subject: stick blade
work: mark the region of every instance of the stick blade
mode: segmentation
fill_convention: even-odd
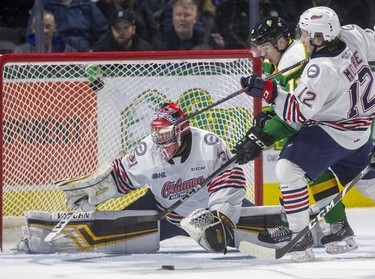
[[[87,201],[86,197],[77,201],[76,203],[71,210],[71,211],[66,214],[51,231],[44,239],[44,242],[48,243],[49,242],[53,241],[60,233],[70,221],[78,211],[85,202],[87,202]]]
[[[263,246],[253,243],[245,241],[241,241],[239,245],[239,251],[244,254],[250,255],[258,258],[267,259],[278,259],[276,251],[276,249]]]
[[[44,242],[48,243],[55,239],[57,236],[58,232],[54,231],[53,231],[47,235],[44,239]]]

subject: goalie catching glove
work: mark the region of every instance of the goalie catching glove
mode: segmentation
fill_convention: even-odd
[[[277,85],[276,81],[266,80],[260,78],[255,75],[250,75],[252,76],[245,77],[241,77],[240,81],[242,88],[249,88],[246,92],[247,95],[258,98],[263,98],[268,104],[273,103],[274,99],[276,98],[278,93],[277,89]]]
[[[234,239],[234,233],[235,225],[227,216],[216,210],[212,211],[204,209],[197,209],[188,216],[181,220],[181,227],[201,246],[205,249],[211,252],[223,252],[224,254],[228,251],[226,247],[233,243]]]
[[[64,180],[53,183],[61,190],[65,192],[67,201],[67,205],[72,207],[76,202],[83,198],[87,198],[87,202],[84,203],[81,207],[83,211],[89,211],[97,205],[102,203],[113,197],[117,194],[117,187],[115,181],[113,177],[113,167],[114,166],[110,165],[104,169],[102,169],[87,176]]]
[[[249,162],[256,159],[260,154],[262,150],[269,146],[273,144],[275,140],[272,136],[270,136],[263,132],[261,127],[256,126],[250,128],[245,137],[240,140],[236,145],[232,152],[240,157],[235,162],[241,165]]]

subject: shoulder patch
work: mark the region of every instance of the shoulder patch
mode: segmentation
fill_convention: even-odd
[[[318,65],[314,64],[310,66],[309,67],[307,71],[307,76],[311,78],[314,78],[318,76],[320,72],[320,69]]]
[[[218,143],[219,141],[218,135],[217,137],[216,135],[212,133],[209,133],[204,136],[204,142],[208,145],[213,145]]]
[[[136,155],[141,156],[145,154],[147,150],[147,146],[145,142],[141,141],[143,142],[140,142],[138,146],[135,149],[135,151]]]
[[[137,164],[137,162],[135,154],[135,150],[133,150],[126,156],[127,160],[127,161],[129,165],[129,166],[133,166]]]

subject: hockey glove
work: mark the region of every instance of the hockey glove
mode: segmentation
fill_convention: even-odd
[[[247,133],[244,138],[239,141],[232,152],[235,154],[239,155],[239,156],[235,163],[242,165],[256,159],[260,154],[262,150],[274,143],[274,138],[264,133],[261,127],[257,126],[255,127],[251,127]]]
[[[240,81],[242,88],[246,88],[247,86],[248,90],[245,92],[250,96],[258,98],[262,98],[268,103],[273,103],[274,99],[276,98],[278,93],[277,90],[277,83],[274,81],[261,79],[255,75],[252,75],[248,77],[241,77]]]
[[[264,127],[268,121],[272,119],[276,114],[274,111],[270,111],[266,110],[268,111],[263,111],[258,114],[254,117],[252,126],[254,127],[257,126],[263,128],[265,128]]]
[[[76,202],[82,198],[87,197],[87,202],[83,204],[82,209],[84,211],[88,211],[92,209],[97,205],[103,203],[117,194],[117,188],[116,183],[113,177],[113,165],[110,165],[104,169],[102,169],[87,176],[64,180],[55,182],[55,185],[61,190],[65,192],[68,206],[73,206]]]
[[[181,220],[181,227],[202,247],[207,250],[211,252],[222,252],[225,254],[227,251],[226,247],[233,243],[234,239],[234,233],[235,225],[227,216],[216,210],[212,211],[207,210],[201,208],[194,211],[187,217]]]

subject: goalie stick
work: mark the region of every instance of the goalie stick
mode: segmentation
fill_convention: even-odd
[[[76,202],[72,208],[56,225],[48,235],[44,238],[44,242],[50,242],[57,238],[57,237],[60,233],[71,220],[81,207],[87,200],[85,197]]]
[[[233,163],[236,161],[239,156],[238,153],[231,158],[224,164],[205,179],[199,184],[195,187],[191,189],[179,200],[163,211],[159,213],[154,215],[140,216],[129,216],[120,218],[115,220],[114,223],[115,226],[131,225],[135,224],[159,221],[171,213],[184,202],[205,186],[209,182]]]
[[[239,249],[241,253],[247,254],[258,258],[273,259],[277,259],[281,258],[290,251],[299,240],[309,231],[325,217],[325,216],[347,193],[349,191],[371,170],[375,170],[375,151],[372,151],[370,159],[370,163],[339,193],[333,198],[331,202],[322,209],[315,218],[311,220],[309,224],[296,235],[289,243],[282,247],[267,247],[257,244],[245,241],[241,241],[239,245]]]
[[[173,124],[174,126],[180,124],[185,121],[194,117],[220,104],[237,96],[247,91],[248,91],[249,87],[246,87],[241,89],[214,103],[200,110],[188,115],[185,117],[178,120]],[[306,58],[294,64],[275,73],[267,77],[266,80],[272,79],[288,71],[304,64],[308,62],[310,58]]]

